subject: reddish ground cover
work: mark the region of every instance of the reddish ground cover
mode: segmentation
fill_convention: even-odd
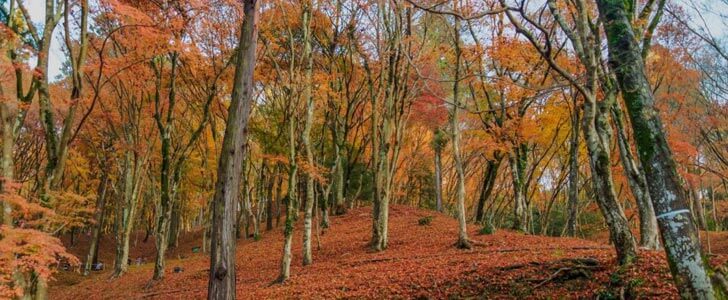
[[[331,218],[331,228],[320,237],[320,249],[314,251],[314,264],[306,267],[301,266],[301,230],[297,227],[290,281],[282,285],[271,283],[278,275],[282,236],[279,230],[264,234],[259,241],[246,240],[239,243],[237,258],[237,292],[240,299],[323,298],[417,298],[421,299],[466,298],[590,298],[628,293],[637,297],[666,299],[677,298],[662,251],[642,251],[636,265],[624,270],[615,265],[613,249],[606,244],[578,239],[533,236],[502,230],[490,235],[477,235],[477,228],[470,226],[470,237],[475,243],[473,250],[458,250],[452,246],[457,235],[456,221],[446,215],[402,206],[392,206],[390,214],[390,236],[389,249],[379,253],[370,252],[367,247],[371,226],[369,208],[354,209],[344,216]],[[182,240],[179,248],[171,253],[165,280],[146,287],[153,272],[152,259],[154,251],[153,240],[142,244],[140,239],[130,257],[145,257],[148,263],[130,267],[130,272],[119,279],[109,279],[110,271],[98,272],[86,279],[70,273],[61,274],[50,290],[52,299],[118,299],[141,298],[170,299],[200,299],[206,296],[209,261],[206,254],[191,254],[191,247],[199,245],[202,240],[199,235],[189,235]],[[111,241],[104,241],[102,260],[112,262]],[[426,216],[433,216],[430,225],[419,225],[417,221]],[[183,267],[183,273],[170,272],[176,266]],[[82,252],[85,246],[79,246],[72,250]]]

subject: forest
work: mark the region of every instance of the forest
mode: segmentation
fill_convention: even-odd
[[[0,299],[607,299],[724,299],[728,297],[728,0],[0,0]]]

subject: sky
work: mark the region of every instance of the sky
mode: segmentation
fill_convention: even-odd
[[[708,11],[702,15],[709,30],[713,35],[725,38],[728,34],[728,20],[724,17],[728,16],[728,0],[678,0],[677,2],[687,7],[693,4],[697,4],[696,8]],[[59,75],[63,63],[66,59],[62,49],[63,46],[61,40],[63,32],[63,28],[60,23],[54,33],[54,38],[51,45],[51,52],[49,62],[49,77],[52,81]],[[22,0],[26,6],[33,21],[36,25],[43,23],[45,15],[45,0]],[[702,25],[704,22],[697,22],[696,25]],[[697,16],[695,10],[689,11]]]

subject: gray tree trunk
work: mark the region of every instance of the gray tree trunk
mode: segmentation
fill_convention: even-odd
[[[244,18],[242,24],[235,71],[231,101],[228,111],[228,116],[217,173],[217,181],[213,200],[209,282],[208,287],[208,300],[235,299],[235,254],[236,242],[234,230],[235,218],[235,202],[240,196],[241,177],[246,143],[246,130],[253,100],[253,79],[256,56],[257,26],[257,16],[258,0],[244,0]]]
[[[617,132],[617,140],[619,148],[620,159],[624,168],[624,173],[637,204],[640,221],[640,245],[648,249],[660,249],[658,229],[654,211],[648,190],[645,176],[641,166],[639,166],[632,153],[626,134],[622,118],[622,111],[618,103],[614,103],[612,110],[612,114]]]
[[[598,103],[593,99],[587,99],[584,104],[584,112],[582,124],[592,172],[592,182],[598,205],[610,230],[610,240],[614,243],[619,264],[630,264],[637,255],[637,246],[625,215],[616,195],[611,170],[610,144],[611,138],[611,128],[606,114],[609,100],[604,100]]]
[[[97,259],[99,239],[101,235],[101,230],[103,226],[104,218],[104,211],[106,200],[107,189],[109,182],[107,172],[104,170],[100,181],[97,193],[97,199],[96,203],[94,221],[90,243],[89,250],[84,267],[83,272],[84,276],[88,275],[91,269],[92,265]]]
[[[645,72],[645,66],[624,2],[620,0],[597,0],[600,16],[603,22],[608,41],[610,63],[616,74],[630,117],[639,157],[645,171],[649,191],[654,207],[657,220],[659,225],[673,278],[682,298],[705,299],[714,299],[715,295],[702,256],[696,228],[689,211],[687,197],[681,183],[671,151],[668,145],[659,113],[655,107],[655,100]]]
[[[578,163],[580,138],[579,139],[580,123],[580,109],[577,104],[576,98],[574,98],[574,112],[572,118],[570,151],[569,156],[569,173],[568,178],[569,182],[568,191],[568,209],[567,207],[568,216],[566,228],[566,235],[572,237],[576,237],[576,231],[578,211],[578,177],[579,167]]]
[[[442,175],[441,156],[442,148],[438,145],[436,145],[434,153],[435,165],[435,170],[434,174],[435,178],[435,188],[436,204],[436,208],[438,212],[443,212],[442,201]]]
[[[309,172],[313,172],[314,161],[310,134],[313,124],[313,120],[315,104],[313,100],[312,91],[312,77],[313,57],[311,51],[311,7],[312,3],[309,1],[303,1],[303,35],[304,51],[303,56],[305,60],[303,98],[306,102],[306,116],[302,139],[305,151],[307,162],[310,168]],[[303,249],[303,266],[312,264],[312,251],[311,247],[312,241],[312,222],[315,197],[314,193],[315,185],[313,174],[307,174],[306,179],[306,200],[304,214]]]

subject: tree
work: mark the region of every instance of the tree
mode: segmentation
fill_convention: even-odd
[[[655,108],[655,100],[645,72],[642,50],[636,42],[634,29],[629,19],[624,1],[597,0],[600,16],[603,22],[609,46],[609,61],[614,70],[628,108],[640,160],[644,165],[647,182],[665,247],[673,278],[683,298],[712,299],[715,295],[702,258],[695,225],[689,213],[687,197],[679,179],[671,151],[666,140],[661,119]]]
[[[245,0],[243,9],[244,17],[242,24],[236,62],[232,99],[228,112],[227,124],[223,141],[222,151],[219,160],[213,206],[208,299],[235,299],[235,248],[236,244],[234,232],[235,216],[235,202],[240,195],[241,174],[246,144],[246,129],[253,99],[253,73],[255,68],[257,32],[257,13],[259,2],[255,0]]]

